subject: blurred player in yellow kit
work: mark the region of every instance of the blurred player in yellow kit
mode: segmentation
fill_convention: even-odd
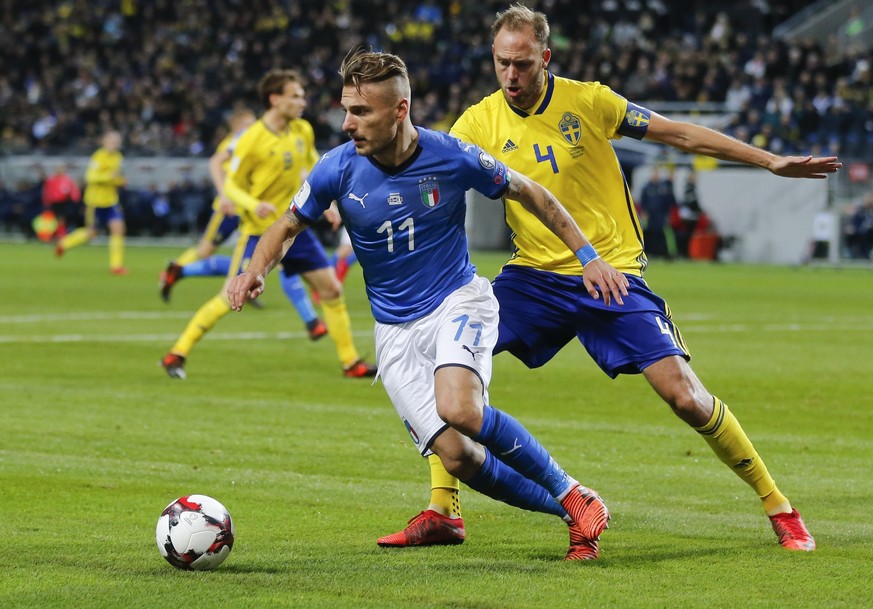
[[[105,227],[109,232],[109,266],[112,273],[118,275],[127,275],[124,265],[124,237],[126,229],[122,207],[119,203],[118,189],[127,183],[122,174],[123,156],[120,151],[123,136],[117,131],[112,130],[105,133],[102,139],[102,146],[91,156],[85,176],[86,185],[83,200],[86,206],[85,217],[85,226],[70,233],[59,242],[56,248],[56,255],[61,256],[68,250],[87,243],[96,236],[97,229]]]
[[[237,141],[224,185],[224,195],[235,203],[240,217],[239,236],[225,283],[218,294],[200,308],[161,363],[171,378],[185,378],[185,361],[194,345],[223,317],[231,310],[226,291],[230,280],[245,269],[261,235],[279,216],[279,210],[286,208],[311,168],[318,159],[311,125],[301,117],[306,103],[300,77],[292,70],[270,70],[258,84],[258,92],[266,111]],[[324,313],[324,319],[337,350],[344,376],[355,378],[375,376],[375,368],[361,360],[352,339],[351,324],[341,286],[321,244],[311,232],[295,241],[283,257],[281,273],[288,276],[300,274],[320,296]]]
[[[228,120],[230,132],[219,144],[209,162],[209,171],[216,193],[211,217],[198,244],[189,248],[176,259],[170,262],[160,275],[159,282],[160,295],[165,302],[169,302],[173,286],[183,278],[206,276],[227,276],[232,261],[230,256],[216,255],[218,248],[230,238],[239,225],[239,217],[234,202],[223,193],[228,167],[233,156],[234,147],[244,131],[255,122],[256,116],[248,108],[237,108]],[[318,316],[300,277],[296,275],[280,275],[283,290],[305,324],[309,338],[316,341],[327,335],[328,331],[325,324]],[[253,300],[252,304],[258,307],[263,306]]]
[[[214,255],[218,249],[232,234],[238,228],[239,220],[234,203],[224,195],[224,185],[227,169],[233,154],[233,147],[237,140],[248,127],[255,122],[256,117],[252,111],[245,108],[236,109],[227,121],[230,131],[219,143],[209,161],[209,172],[216,194],[212,207],[212,213],[202,236],[197,245],[190,247],[168,264],[160,279],[161,296],[165,300],[169,300],[171,289],[178,279],[191,274],[182,274],[181,268],[197,261],[206,259]]]

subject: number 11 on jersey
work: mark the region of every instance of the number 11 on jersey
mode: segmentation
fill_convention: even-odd
[[[376,231],[380,234],[386,231],[387,235],[387,248],[389,253],[394,253],[394,230],[390,220],[386,220]],[[402,231],[408,229],[408,250],[413,251],[415,246],[414,241],[414,220],[410,216],[398,226],[398,231]]]

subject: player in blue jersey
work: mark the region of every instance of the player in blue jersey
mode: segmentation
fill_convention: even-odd
[[[492,27],[494,68],[501,88],[464,112],[450,133],[517,168],[555,193],[606,261],[625,274],[631,285],[623,306],[608,312],[599,303],[578,295],[588,272],[509,192],[506,198],[506,219],[512,230],[516,252],[494,280],[493,288],[500,305],[500,327],[495,352],[508,351],[532,368],[542,366],[570,341],[577,338],[607,375],[642,374],[660,397],[706,441],[718,458],[754,490],[783,548],[811,551],[816,545],[798,512],[781,492],[739,422],[724,403],[708,391],[689,365],[690,355],[665,301],[651,291],[642,276],[647,264],[639,221],[611,141],[622,136],[650,140],[691,152],[765,168],[778,176],[821,179],[842,167],[835,157],[779,156],[690,123],[669,120],[627,100],[600,84],[563,79],[549,72],[548,23],[544,15],[517,4],[498,14]],[[464,531],[458,512],[458,484],[444,470],[438,459],[431,458],[432,490],[429,518],[415,520],[403,531],[378,539],[379,545],[398,546],[461,542],[462,533],[453,538],[445,522],[453,516],[454,530]]]
[[[414,127],[410,117],[410,87],[405,64],[395,55],[358,50],[349,54],[342,64],[342,104],[346,112],[343,129],[354,140],[325,153],[294,197],[289,210],[264,233],[246,270],[230,283],[227,296],[236,311],[264,290],[264,275],[278,263],[290,242],[336,201],[362,269],[374,319],[378,371],[391,400],[422,455],[437,453],[450,472],[481,493],[515,506],[560,516],[570,525],[569,561],[596,558],[599,534],[606,528],[610,514],[597,494],[572,479],[518,421],[487,403],[492,349],[497,338],[498,309],[489,281],[478,276],[470,260],[464,227],[466,190],[474,188],[492,199],[511,194],[576,253],[586,270],[584,297],[619,306],[626,291],[627,278],[598,257],[584,235],[551,193],[476,147],[444,134]]]

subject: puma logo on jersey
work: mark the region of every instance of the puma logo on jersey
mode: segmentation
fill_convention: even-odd
[[[510,139],[508,139],[503,147],[501,152],[503,153],[507,153],[518,149],[518,146]]]
[[[361,197],[356,196],[354,193],[349,193],[348,198],[349,198],[360,203],[365,210],[365,204],[364,199],[370,194],[368,193],[367,193]]]
[[[463,350],[465,350],[470,353],[474,361],[476,360],[476,356],[480,354],[479,353],[472,350],[466,345],[462,345]]]

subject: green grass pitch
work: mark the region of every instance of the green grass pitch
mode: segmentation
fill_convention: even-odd
[[[129,277],[108,274],[106,246],[87,246],[56,259],[48,245],[1,243],[0,355],[0,608],[245,607],[415,608],[668,607],[873,607],[873,523],[873,275],[870,271],[655,262],[646,279],[668,302],[694,356],[693,366],[708,388],[730,404],[783,490],[801,511],[820,548],[811,554],[781,550],[751,490],[714,458],[701,438],[674,417],[639,376],[608,380],[575,343],[541,369],[529,371],[507,354],[496,356],[491,401],[524,421],[572,475],[601,492],[614,516],[602,540],[602,559],[589,563],[565,563],[566,527],[553,517],[516,510],[464,489],[461,499],[469,537],[461,547],[396,550],[379,549],[374,539],[400,527],[428,502],[428,474],[379,384],[343,378],[330,341],[310,343],[273,277],[263,298],[267,308],[228,315],[191,354],[187,381],[169,380],[157,364],[196,308],[219,289],[220,279],[189,279],[177,285],[170,305],[158,299],[157,273],[176,248],[128,247]],[[237,542],[227,561],[215,572],[177,572],[160,557],[154,541],[155,522],[166,503],[190,492],[211,495],[227,506],[236,522]],[[359,269],[352,270],[346,292],[360,351],[373,354],[372,324]],[[479,253],[473,256],[483,275],[493,277],[505,256]]]

